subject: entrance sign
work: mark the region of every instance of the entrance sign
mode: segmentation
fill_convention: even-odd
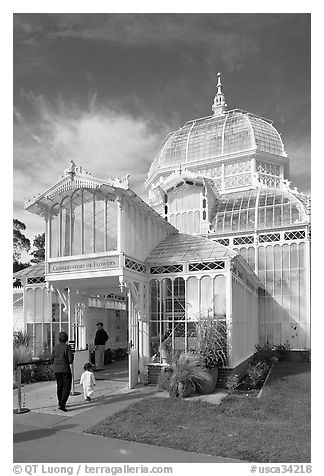
[[[63,273],[82,272],[95,271],[119,267],[119,255],[114,256],[95,258],[88,258],[75,260],[71,260],[58,262],[49,262],[49,273]]]

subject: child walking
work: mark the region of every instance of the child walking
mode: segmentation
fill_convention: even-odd
[[[84,371],[81,375],[80,382],[83,386],[84,397],[86,401],[91,401],[91,397],[94,391],[95,382],[95,378],[93,373],[92,370],[92,364],[87,362],[84,366]]]

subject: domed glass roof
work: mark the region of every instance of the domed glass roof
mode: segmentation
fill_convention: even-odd
[[[286,157],[283,143],[279,134],[270,121],[238,109],[234,109],[223,113],[187,122],[183,127],[167,136],[152,164],[148,176],[150,178],[157,169],[183,164],[195,163],[230,154],[257,149],[264,152]]]
[[[260,229],[278,227],[295,224],[306,220],[306,215],[305,204],[298,198],[289,192],[276,189],[264,189],[260,188],[243,192],[235,192],[227,194],[216,202],[211,212],[211,230],[218,233],[236,231]]]

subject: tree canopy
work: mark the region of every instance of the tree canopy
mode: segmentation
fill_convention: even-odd
[[[33,246],[35,249],[30,253],[33,257],[31,260],[32,263],[37,263],[41,262],[45,260],[45,233],[41,233],[43,234],[39,234],[34,238],[33,242]]]
[[[22,222],[17,219],[13,219],[13,262],[19,263],[23,251],[29,252],[30,248],[30,241],[22,232],[26,229],[26,225]]]

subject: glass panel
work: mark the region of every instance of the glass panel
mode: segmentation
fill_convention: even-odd
[[[151,280],[150,283],[150,318],[151,320],[155,320],[159,319],[160,312],[159,308],[160,296],[159,280]]]
[[[275,245],[274,248],[274,268],[277,270],[281,270],[282,266],[282,261],[281,259],[282,255],[281,251],[281,246],[279,245]]]
[[[81,245],[82,237],[82,191],[78,191],[73,194],[71,198],[72,202],[72,224],[71,228],[72,232],[72,255],[78,255],[82,253]]]
[[[297,244],[292,244],[290,247],[290,267],[293,268],[297,268],[298,266],[298,253]]]
[[[266,269],[273,269],[273,247],[271,246],[267,246],[266,249]]]
[[[194,232],[194,216],[193,212],[189,212],[188,217],[188,232],[189,234],[193,234]]]
[[[70,236],[71,214],[71,201],[69,197],[62,201],[61,208],[61,244],[62,256],[70,256]]]
[[[60,237],[59,232],[60,234],[59,227],[60,220],[59,209],[59,204],[57,204],[52,207],[51,212],[51,226],[50,231],[51,229],[50,238],[51,245],[50,252],[50,256],[53,257],[58,257],[59,255],[59,243]]]
[[[94,212],[93,208],[94,198],[93,194],[87,190],[84,190],[84,196],[83,194],[84,204],[84,254],[94,253],[93,228],[93,221],[94,217],[93,212]]]
[[[200,291],[201,295],[200,306],[200,313],[202,316],[206,316],[212,313],[213,309],[213,297],[212,280],[210,276],[203,276],[200,281]]]
[[[160,361],[160,358],[159,351],[161,343],[161,327],[160,322],[150,322],[149,327],[150,339],[150,357],[151,357],[153,361]]]
[[[259,247],[258,250],[258,263],[259,271],[264,270],[266,269],[265,258],[265,247]]]
[[[238,250],[238,251],[242,257],[246,260],[247,260],[247,250],[246,248],[242,248]]]
[[[105,251],[105,237],[106,233],[105,230],[105,224],[106,216],[105,218],[106,209],[105,196],[100,193],[96,193],[95,196],[95,252],[97,253]]]
[[[254,247],[249,247],[248,250],[248,255],[247,259],[248,263],[252,269],[253,271],[255,267],[255,251]]]
[[[184,233],[188,233],[188,217],[187,213],[184,213],[183,216],[183,227],[182,232]],[[173,224],[172,221],[171,223]]]
[[[186,298],[187,298],[188,319],[195,319],[197,316],[199,311],[198,304],[198,281],[196,277],[190,277],[187,281],[187,294]]]
[[[161,284],[162,298],[162,319],[167,320],[172,320],[172,309],[173,305],[172,294],[172,282],[170,278],[167,278],[163,279]]]
[[[185,282],[183,278],[176,278],[174,281],[174,319],[183,319],[185,316]]]
[[[288,269],[289,267],[289,245],[285,244],[282,247],[282,265],[283,269]]]
[[[198,234],[200,231],[200,212],[196,210],[194,213],[194,229],[193,233]]]
[[[217,276],[214,280],[214,311],[215,315],[221,316],[225,316],[226,314],[226,280],[225,276]]]
[[[271,206],[267,206],[266,209],[266,227],[272,227],[273,225],[273,207]]]
[[[234,231],[238,229],[239,216],[239,212],[233,212],[232,219],[232,230]]]
[[[118,203],[115,201],[111,201],[107,200],[106,205],[107,227],[107,244],[106,251],[112,251],[117,250],[117,246],[118,224]]]
[[[282,206],[280,205],[274,207],[274,226],[278,226],[281,225],[282,219]]]
[[[305,243],[300,243],[298,247],[299,257],[299,267],[302,268],[306,267],[305,252]]]

